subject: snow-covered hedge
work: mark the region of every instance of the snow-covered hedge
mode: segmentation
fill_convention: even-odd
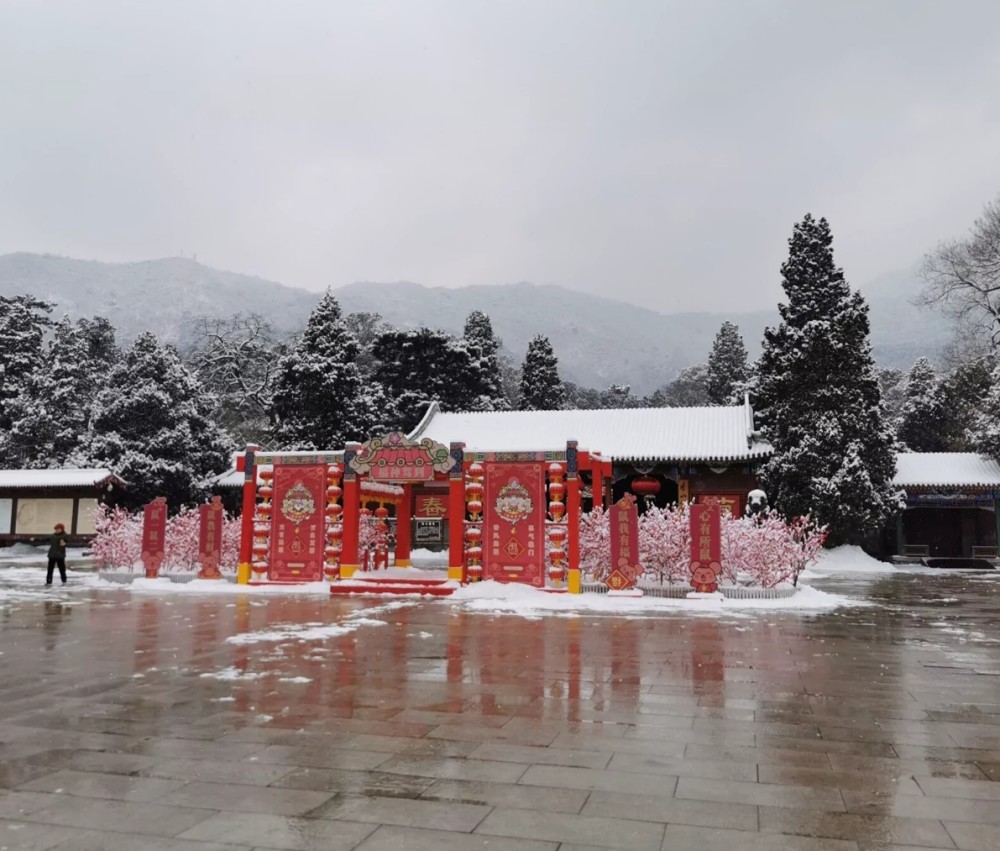
[[[90,548],[100,569],[141,569],[142,533],[143,517],[141,512],[132,514],[121,508],[110,508],[101,504],[95,514],[96,536]],[[201,568],[198,557],[200,520],[197,508],[186,508],[166,520],[163,571],[195,571]],[[220,570],[224,573],[235,572],[238,563],[241,531],[241,520],[227,515],[224,520]],[[362,518],[359,530],[359,550],[374,550],[376,536],[376,519],[369,514]]]
[[[132,514],[120,508],[111,508],[101,505],[95,513],[96,536],[90,548],[100,569],[141,569],[142,533],[143,518],[141,513]],[[199,536],[199,514],[197,508],[184,508],[177,515],[169,517],[166,522],[163,571],[193,571],[201,568],[198,558]],[[235,572],[239,558],[240,520],[226,515],[223,526],[222,554],[220,568],[222,572]]]
[[[775,512],[768,512],[757,518],[734,518],[727,513],[723,513],[721,530],[722,556],[722,584],[754,586],[768,588],[791,582],[810,563],[815,560],[826,538],[826,531],[802,516],[788,521]],[[650,507],[639,519],[639,537],[640,557],[645,579],[672,584],[687,584],[690,577],[691,544],[689,511],[687,507],[674,505],[664,508]],[[581,570],[595,581],[603,580],[610,571],[610,538],[608,514],[599,508],[581,517]]]

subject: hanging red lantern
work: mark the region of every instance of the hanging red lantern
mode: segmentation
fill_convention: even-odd
[[[658,479],[650,476],[642,476],[633,480],[629,488],[634,494],[648,498],[653,498],[660,492],[662,485]]]

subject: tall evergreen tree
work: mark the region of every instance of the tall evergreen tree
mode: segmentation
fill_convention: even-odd
[[[861,295],[850,290],[842,271],[834,265],[831,230],[826,220],[807,216],[793,228],[788,259],[782,266],[782,285],[789,303],[779,305],[781,325],[766,330],[759,370],[757,404],[760,421],[775,451],[761,472],[771,502],[788,515],[809,514],[830,528],[830,545],[846,542],[859,543],[880,529],[890,514],[901,506],[901,497],[890,484],[895,470],[894,438],[886,421],[870,347],[868,309]]]
[[[898,421],[897,436],[904,449],[915,452],[938,452],[947,450],[947,434],[949,427],[939,390],[937,375],[927,358],[921,357],[915,362],[908,375],[905,390],[905,398]]]
[[[293,348],[278,364],[273,391],[273,407],[276,439],[281,446],[298,449],[340,449],[349,440],[364,440],[368,435],[375,413],[369,386],[363,384],[357,361],[359,353],[359,343],[347,328],[337,300],[328,290],[311,314],[304,334]]]
[[[715,405],[729,405],[741,403],[749,373],[747,351],[737,325],[725,320],[716,336],[709,356],[707,386],[709,403]]]
[[[565,407],[565,391],[558,373],[558,361],[548,338],[542,335],[537,335],[530,341],[522,369],[520,389],[520,410],[557,410]]]
[[[988,354],[958,365],[939,383],[939,393],[941,401],[941,415],[945,425],[942,429],[946,437],[945,451],[971,451],[975,449],[978,441],[977,435],[981,427],[983,414],[989,415],[989,397],[995,386],[994,370],[998,360],[996,356]]]
[[[1000,461],[1000,363],[997,363],[992,374],[991,385],[979,412],[974,419],[971,430],[971,434],[975,448],[980,452]]]
[[[128,489],[120,494],[119,500],[132,507],[138,507],[158,495],[166,496],[171,507],[194,503],[206,497],[212,477],[226,469],[233,446],[211,418],[213,401],[171,347],[161,347],[152,333],[141,334],[108,375],[107,387],[97,395],[92,423],[92,436],[88,448],[80,453],[80,462],[111,468],[128,482]]]
[[[51,307],[48,303],[27,295],[0,296],[0,388],[0,432],[10,429],[12,417],[9,407],[12,401],[19,396],[24,387],[43,359],[43,341],[45,330],[51,323],[48,316]],[[17,460],[9,455],[0,455],[0,467],[17,467]]]
[[[473,402],[472,410],[484,411],[509,409],[503,385],[503,373],[500,356],[501,341],[494,334],[489,316],[481,311],[475,310],[468,315],[464,328],[463,338],[469,349],[472,356],[478,398]]]
[[[359,346],[359,351],[357,362],[363,382],[368,382],[373,376],[377,363],[374,353],[374,346],[382,334],[392,329],[391,325],[383,319],[379,313],[373,312],[361,311],[347,314],[344,319],[347,328],[355,337]]]
[[[78,319],[76,325],[86,342],[88,350],[88,360],[92,369],[96,371],[102,370],[107,371],[119,360],[122,354],[117,344],[115,328],[107,318],[99,316]]]
[[[0,436],[0,453],[10,452],[20,466],[35,468],[52,468],[64,466],[73,454],[85,449],[91,413],[97,393],[106,385],[108,373],[115,351],[112,339],[110,350],[105,344],[103,327],[95,346],[94,323],[84,320],[75,325],[64,319],[57,326],[43,358],[25,384],[20,395],[10,403],[11,425],[9,430]]]
[[[476,366],[478,350],[474,351],[464,340],[457,340],[442,331],[421,328],[414,330],[391,329],[380,336],[373,349],[377,362],[374,375],[390,400],[388,424],[393,428],[408,432],[417,425],[431,402],[437,401],[444,411],[472,411],[484,392]]]
[[[907,373],[901,370],[892,368],[878,368],[878,375],[881,395],[887,418],[892,422],[898,422],[905,399],[905,389],[907,381]]]

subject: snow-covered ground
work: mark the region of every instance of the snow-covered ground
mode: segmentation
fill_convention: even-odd
[[[862,598],[827,592],[812,586],[812,581],[834,576],[882,576],[896,572],[947,575],[952,572],[915,565],[896,566],[875,560],[856,547],[846,546],[823,552],[817,562],[801,574],[798,590],[790,597],[778,599],[730,599],[717,595],[697,595],[687,598],[633,597],[599,594],[552,594],[521,585],[485,582],[457,588],[451,597],[432,599],[407,594],[406,606],[423,600],[430,604],[456,606],[472,612],[515,613],[530,617],[552,614],[601,613],[613,614],[683,612],[708,615],[741,612],[785,610],[809,612],[869,604]],[[226,580],[195,580],[178,584],[166,578],[148,579],[138,575],[129,585],[105,581],[92,571],[75,571],[71,568],[82,552],[77,550],[69,556],[70,580],[66,586],[60,585],[57,573],[52,589],[44,586],[44,553],[37,548],[21,545],[0,551],[0,607],[33,600],[58,599],[67,602],[83,602],[82,591],[107,590],[136,594],[177,595],[300,595],[329,596],[329,585],[325,582],[290,585],[241,586]],[[416,549],[413,568],[391,568],[376,574],[381,578],[442,578],[442,554]],[[335,627],[354,629],[365,623],[349,619]],[[374,574],[357,573],[354,580],[361,581]],[[320,626],[305,624],[294,629],[301,630]]]
[[[857,548],[843,547],[823,553],[820,561],[802,575],[800,586],[792,597],[777,599],[730,599],[717,595],[698,595],[688,598],[632,597],[598,594],[569,595],[548,593],[522,585],[485,582],[458,588],[452,596],[426,602],[457,607],[476,612],[509,612],[532,616],[546,614],[602,613],[617,614],[689,611],[700,614],[784,610],[817,611],[846,606],[865,605],[865,601],[823,591],[811,586],[809,580],[835,574],[890,573],[898,568],[874,560]],[[290,585],[241,586],[225,580],[195,580],[184,583],[175,583],[166,578],[148,579],[138,576],[128,585],[104,581],[93,573],[70,571],[70,585],[45,588],[42,567],[27,567],[26,563],[39,561],[38,549],[31,547],[9,548],[0,555],[0,564],[12,565],[0,571],[0,606],[9,601],[49,598],[54,594],[69,598],[81,591],[103,589],[139,594],[224,595],[329,595],[327,582]],[[393,568],[378,573],[379,578],[441,578],[444,554],[415,549],[413,568]],[[368,574],[358,573],[355,580],[363,581]]]

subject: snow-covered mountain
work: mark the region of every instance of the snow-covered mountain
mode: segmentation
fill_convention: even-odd
[[[467,314],[474,309],[486,311],[509,353],[519,362],[531,337],[539,333],[548,335],[560,360],[561,376],[586,386],[604,388],[613,383],[631,384],[635,393],[647,393],[672,379],[682,369],[707,358],[714,337],[724,319],[737,323],[752,357],[757,355],[764,326],[778,322],[777,310],[742,313],[707,312],[663,314],[617,300],[598,297],[556,287],[525,283],[452,289],[428,287],[413,283],[355,283],[335,290],[345,312],[376,311],[395,326],[410,327],[425,325],[460,334]],[[17,252],[0,256],[0,295],[28,293],[55,303],[55,315],[107,316],[125,342],[147,329],[183,348],[191,342],[199,316],[227,317],[239,311],[266,315],[279,333],[290,334],[302,329],[320,294],[251,276],[218,270],[183,257],[123,264],[115,264]],[[935,314],[912,307],[906,299],[915,291],[912,277],[900,276],[861,288],[871,301],[875,355],[881,365],[907,368],[922,354],[933,359],[948,337],[947,325]]]

